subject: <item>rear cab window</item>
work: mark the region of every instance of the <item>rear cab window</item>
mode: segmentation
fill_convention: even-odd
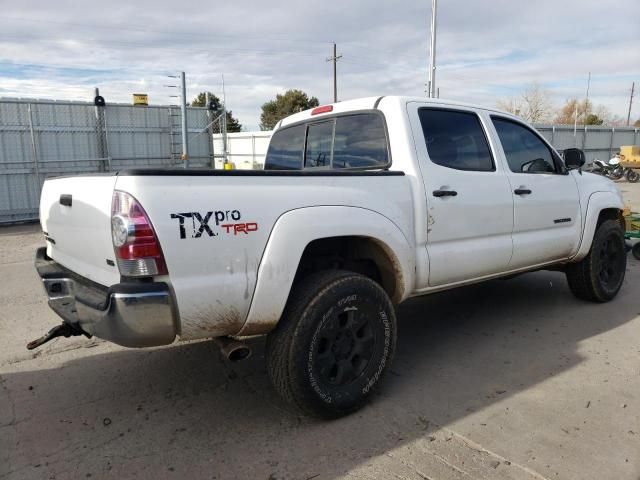
[[[302,160],[302,156],[304,152],[305,134],[305,125],[298,125],[277,131],[273,136],[270,142],[267,155],[265,161],[265,169],[278,170],[293,170],[301,168]]]
[[[311,121],[278,130],[273,135],[265,160],[265,170],[315,169],[320,168],[343,169],[377,169],[386,168],[391,164],[389,152],[387,133],[383,115],[378,112],[340,114],[332,117],[325,117],[317,121]]]

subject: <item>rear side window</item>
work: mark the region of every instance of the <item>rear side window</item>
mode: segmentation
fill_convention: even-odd
[[[517,173],[556,173],[556,169],[551,151],[541,139],[533,132],[529,129],[515,122],[497,117],[492,117],[492,121],[496,129],[506,157],[510,170]]]
[[[378,168],[386,166],[390,163],[388,154],[386,134],[382,116],[375,114],[360,114],[354,115],[340,116],[336,118],[335,137],[333,152],[333,168]]]
[[[421,108],[418,112],[429,156],[432,162],[445,167],[461,170],[478,171],[494,171],[494,164],[486,137],[477,115],[473,113],[449,110],[428,108]]]
[[[305,124],[287,128],[275,132],[271,140],[265,161],[265,170],[276,170],[327,167],[338,169],[350,169],[383,168],[390,164],[386,131],[382,115],[374,113],[360,113],[349,115],[341,115],[318,122]]]
[[[278,130],[272,137],[265,160],[265,170],[288,170],[301,169],[305,140],[305,124]]]

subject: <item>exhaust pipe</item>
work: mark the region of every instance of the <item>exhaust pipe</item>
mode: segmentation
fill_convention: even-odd
[[[236,362],[248,358],[251,354],[251,349],[246,343],[227,337],[215,337],[213,339],[219,347],[222,354],[231,362]]]

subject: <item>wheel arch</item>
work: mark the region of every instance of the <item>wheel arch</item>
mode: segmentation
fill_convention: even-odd
[[[415,264],[413,248],[402,230],[388,218],[375,211],[358,207],[334,206],[318,206],[298,209],[287,212],[276,221],[266,245],[258,270],[258,276],[247,319],[237,335],[250,335],[267,333],[274,328],[281,316],[295,280],[322,269],[350,269],[378,281],[387,292],[394,303],[398,303],[406,298],[413,288],[415,280]]]
[[[588,253],[591,247],[594,235],[599,225],[606,220],[612,219],[620,222],[623,229],[625,224],[622,212],[624,205],[620,197],[611,192],[594,192],[589,198],[586,210],[581,241],[577,254],[572,259],[572,261],[578,261],[584,258]]]

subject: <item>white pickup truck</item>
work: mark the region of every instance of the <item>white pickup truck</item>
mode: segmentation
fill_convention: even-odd
[[[308,414],[329,418],[353,412],[371,396],[391,364],[396,342],[396,318],[393,307],[408,298],[489,279],[545,268],[565,271],[572,292],[581,299],[599,302],[613,300],[623,283],[626,265],[621,194],[610,180],[580,171],[585,156],[579,149],[564,150],[564,159],[532,128],[515,117],[499,111],[440,100],[388,96],[347,101],[298,113],[280,121],[272,136],[263,171],[140,169],[46,180],[40,203],[40,218],[47,245],[36,253],[36,266],[54,311],[62,317],[64,323],[29,345],[31,349],[56,336],[92,335],[129,347],[145,347],[215,337],[233,360],[249,353],[243,337],[267,334],[266,363],[275,388],[285,399]]]

